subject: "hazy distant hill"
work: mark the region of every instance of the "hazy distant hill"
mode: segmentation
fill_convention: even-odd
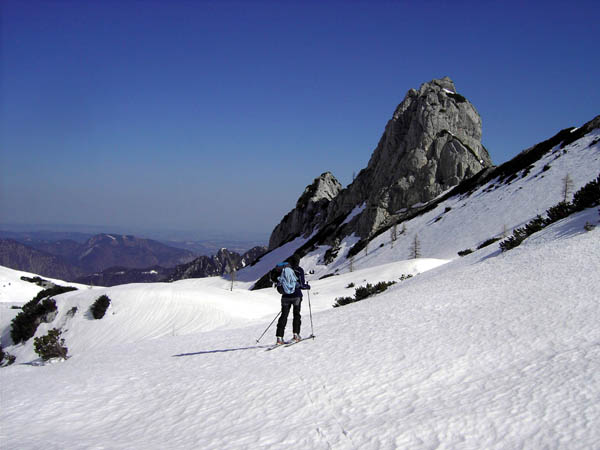
[[[101,271],[111,267],[118,266],[128,268],[142,268],[157,265],[165,267],[173,267],[179,264],[192,260],[195,254],[190,251],[171,247],[159,242],[148,239],[144,239],[129,235],[99,234],[89,238],[83,243],[79,243],[72,240],[42,241],[33,241],[28,245],[39,250],[53,255],[60,256],[70,263],[81,268],[86,273]]]
[[[0,239],[0,265],[18,270],[39,274],[39,275],[67,280],[72,280],[84,274],[84,270],[67,262],[62,258],[27,246],[21,243],[8,239]]]
[[[103,234],[90,237],[83,244],[70,239],[53,241],[49,240],[32,240],[26,244],[10,239],[2,240],[1,249],[2,259],[0,264],[7,267],[71,281],[87,274],[101,271],[116,266],[124,268],[145,268],[154,266],[173,267],[194,259],[194,255],[191,251],[170,247],[156,241],[131,236]]]
[[[173,248],[153,240],[138,238],[134,236],[126,235],[99,234],[90,239],[72,255],[71,260],[88,271],[97,271],[116,266],[120,266],[128,268],[142,268],[157,265],[165,267],[173,267],[179,264],[187,262],[194,258],[194,254],[186,250]]]
[[[230,273],[232,269],[239,270],[251,264],[268,250],[263,246],[258,246],[249,250],[242,255],[227,249],[221,249],[213,256],[200,256],[192,261],[170,268],[162,267],[157,265],[141,269],[137,268],[129,268],[117,266],[78,278],[77,282],[90,285],[103,286],[113,286],[123,284],[173,281],[192,278],[203,278],[213,276],[218,276]]]

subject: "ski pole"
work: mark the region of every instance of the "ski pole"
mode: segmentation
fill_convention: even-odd
[[[310,292],[311,291],[307,290],[309,305],[309,310],[311,325],[311,335],[314,339],[314,332],[312,315],[312,311],[310,297]]]
[[[264,335],[265,335],[268,330],[277,319],[280,316],[281,312],[281,310],[265,330],[262,334],[256,341],[258,344],[260,340]]]

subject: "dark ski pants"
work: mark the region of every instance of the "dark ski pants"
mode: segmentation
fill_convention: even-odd
[[[300,334],[301,324],[301,304],[302,298],[296,297],[298,298],[282,298],[281,302],[282,308],[280,317],[277,325],[276,336],[283,338],[285,329],[287,322],[288,316],[291,308],[293,305],[293,333]]]

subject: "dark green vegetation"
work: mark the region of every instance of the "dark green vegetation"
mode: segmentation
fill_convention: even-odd
[[[54,286],[54,287],[40,291],[32,300],[23,305],[22,310],[12,321],[11,326],[11,338],[15,344],[24,342],[33,337],[40,323],[47,323],[53,320],[56,314],[57,309],[55,300],[50,297],[76,290],[76,288],[67,286]]]
[[[0,345],[0,367],[5,367],[9,365],[13,364],[16,359],[16,357],[4,351]]]
[[[367,283],[367,285],[356,288],[354,297],[342,297],[336,298],[333,307],[337,307],[363,300],[373,295],[375,295],[385,291],[388,287],[396,283],[394,280],[389,282],[381,282],[374,285]]]
[[[64,339],[61,338],[62,330],[54,328],[48,331],[48,334],[42,337],[38,337],[34,338],[34,347],[35,351],[42,359],[46,361],[52,358],[62,357],[66,359],[67,357],[68,348],[64,346]]]
[[[503,252],[514,248],[520,245],[527,237],[551,224],[572,214],[586,209],[600,205],[600,174],[597,179],[592,181],[584,186],[578,191],[574,195],[572,203],[566,202],[561,202],[547,210],[546,215],[546,219],[538,215],[523,227],[515,229],[512,235],[500,243],[500,247]]]
[[[103,295],[97,299],[90,307],[90,311],[94,319],[99,319],[103,318],[111,302],[110,297]]]

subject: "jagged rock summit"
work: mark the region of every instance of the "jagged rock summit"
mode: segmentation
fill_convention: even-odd
[[[278,247],[288,240],[302,234],[310,234],[316,226],[321,224],[327,213],[327,208],[331,200],[337,196],[342,189],[342,186],[336,178],[329,172],[325,172],[315,179],[311,185],[307,186],[305,190],[298,200],[295,208],[287,214],[275,228],[272,233],[269,242],[269,250]]]
[[[273,249],[293,237],[301,235],[306,236],[315,230],[336,222],[340,223],[354,209],[362,206],[359,213],[344,228],[342,235],[354,234],[366,239],[380,228],[398,219],[406,209],[417,204],[426,203],[463,180],[492,165],[491,158],[481,142],[481,118],[472,104],[456,91],[453,81],[447,77],[422,84],[419,90],[410,89],[386,125],[385,130],[367,165],[347,188],[342,189],[331,173],[322,174],[303,193],[294,210],[287,214],[271,235],[269,249]],[[311,194],[318,191],[318,195]]]

